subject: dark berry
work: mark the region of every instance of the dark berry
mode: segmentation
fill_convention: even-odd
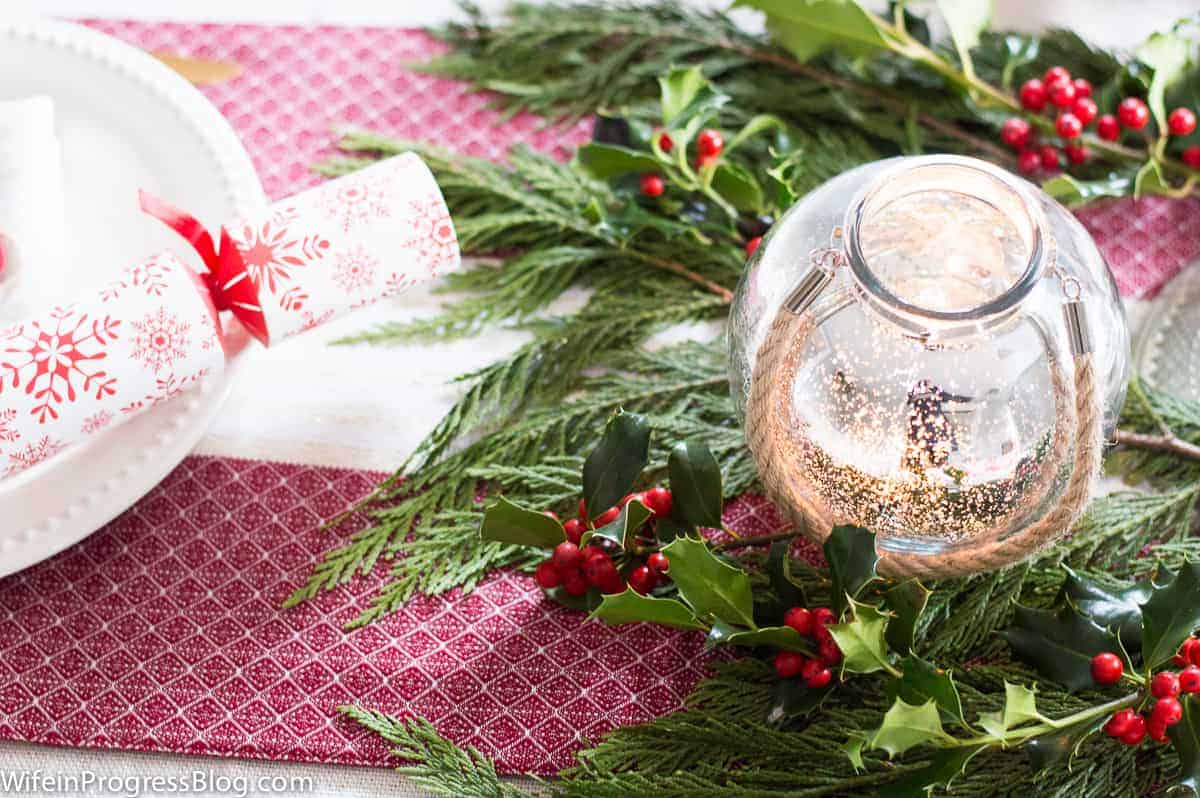
[[[706,129],[701,131],[697,137],[696,144],[698,155],[702,158],[710,158],[718,156],[723,149],[724,145],[723,138],[719,131],[712,129]]]
[[[1074,165],[1080,165],[1087,162],[1090,156],[1090,150],[1084,146],[1079,144],[1071,144],[1064,147],[1064,151],[1069,162]]]
[[[1079,119],[1083,126],[1090,124],[1098,115],[1098,107],[1094,100],[1089,97],[1077,97],[1071,108],[1072,113]]]
[[[1093,86],[1089,81],[1083,78],[1076,78],[1072,81],[1076,94],[1076,98],[1091,98],[1093,94]]]
[[[647,557],[646,564],[652,571],[659,575],[667,574],[669,570],[669,562],[667,557],[661,552],[653,552]]]
[[[805,679],[805,685],[811,689],[820,689],[826,687],[831,682],[833,674],[829,668],[822,668],[811,676]]]
[[[646,594],[654,588],[657,582],[657,576],[647,565],[639,565],[632,570],[629,574],[628,581],[630,587],[636,592],[640,594]]]
[[[643,175],[640,183],[640,187],[643,194],[649,197],[654,198],[660,197],[665,192],[665,183],[663,179],[660,175],[651,173]]]
[[[1193,665],[1189,665],[1179,672],[1179,686],[1182,693],[1195,693],[1200,692],[1200,668]]]
[[[1035,78],[1027,81],[1021,86],[1019,96],[1022,107],[1030,111],[1039,112],[1044,109],[1047,102],[1047,95],[1045,86],[1042,81]]]
[[[1002,125],[1000,135],[1003,142],[1015,150],[1021,150],[1028,144],[1031,136],[1031,126],[1025,119],[1018,117],[1013,117],[1006,120]]]
[[[812,634],[814,627],[814,619],[813,614],[807,608],[796,606],[787,610],[784,616],[784,625],[790,627],[802,636],[808,636]]]
[[[1173,109],[1168,117],[1168,129],[1172,135],[1181,136],[1186,136],[1191,134],[1196,128],[1196,116],[1190,109],[1182,107]]]
[[[796,652],[781,650],[776,655],[774,661],[774,666],[777,673],[781,678],[790,679],[800,674],[806,662],[805,658]]]
[[[1105,686],[1117,683],[1122,678],[1124,666],[1120,657],[1111,652],[1104,652],[1094,656],[1091,661],[1091,674],[1094,681],[1099,685]]]
[[[674,142],[670,135],[665,131],[659,132],[658,141],[658,147],[665,153],[671,152],[674,146]]]
[[[1055,124],[1056,131],[1061,138],[1069,140],[1076,138],[1082,133],[1083,125],[1080,119],[1072,113],[1068,112],[1063,112],[1058,115]]]
[[[1037,150],[1033,148],[1029,148],[1021,151],[1018,157],[1018,170],[1024,174],[1034,174],[1040,169],[1041,163],[1041,159]]]
[[[540,587],[547,590],[557,587],[562,581],[562,574],[550,559],[539,564],[535,572],[535,579]]]
[[[1046,70],[1042,77],[1043,82],[1046,84],[1057,82],[1070,82],[1072,79],[1070,72],[1063,66],[1052,66]]]
[[[568,520],[562,525],[568,541],[577,545],[580,543],[583,532],[586,531],[586,525],[576,517]]]
[[[1097,134],[1102,140],[1111,141],[1116,141],[1120,136],[1120,124],[1116,117],[1110,114],[1107,114],[1100,117],[1097,123]]]
[[[1116,738],[1122,737],[1124,733],[1128,730],[1133,720],[1138,715],[1131,709],[1127,708],[1115,712],[1106,723],[1104,727],[1104,731],[1108,736]]]
[[[1132,129],[1141,129],[1148,123],[1150,116],[1147,106],[1141,99],[1134,97],[1129,97],[1124,99],[1119,103],[1117,116],[1124,127]]]
[[[1189,167],[1196,170],[1200,170],[1200,145],[1193,145],[1186,148],[1181,155],[1183,162]]]
[[[670,514],[673,504],[673,497],[670,491],[661,487],[655,487],[645,492],[643,501],[648,508],[658,517],[664,517]]]
[[[1042,145],[1038,150],[1040,164],[1043,169],[1050,171],[1057,169],[1060,163],[1060,157],[1059,152],[1053,145]]]
[[[1142,742],[1146,734],[1146,723],[1144,718],[1140,715],[1135,714],[1124,732],[1120,737],[1121,741],[1127,745],[1136,746]]]
[[[583,563],[583,555],[578,545],[569,541],[564,541],[556,546],[553,552],[553,560],[554,564],[561,572],[565,573],[570,570],[579,568]]]
[[[747,241],[745,245],[745,252],[747,257],[751,257],[758,248],[762,241],[762,236],[756,236]]]
[[[1070,108],[1076,100],[1076,95],[1074,85],[1068,81],[1046,83],[1047,90],[1050,101],[1055,107],[1062,109]]]
[[[1152,695],[1157,698],[1175,697],[1179,695],[1181,688],[1179,676],[1172,671],[1161,671],[1153,676],[1150,683],[1150,690]]]
[[[1180,701],[1174,697],[1162,697],[1155,702],[1151,714],[1151,722],[1169,726],[1179,722],[1182,718],[1183,710]]]

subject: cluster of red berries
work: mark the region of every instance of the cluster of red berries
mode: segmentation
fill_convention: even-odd
[[[725,147],[722,134],[714,129],[704,129],[696,137],[696,168],[701,169],[716,161]],[[643,194],[652,198],[657,198],[665,192],[666,185],[662,176],[656,173],[648,173],[641,177],[640,187]],[[664,153],[670,153],[676,145],[667,131],[660,131],[657,135],[658,148]]]
[[[1056,66],[1048,69],[1040,79],[1030,79],[1021,86],[1019,96],[1021,106],[1028,111],[1039,113],[1047,110],[1055,115],[1054,125],[1056,134],[1064,141],[1062,152],[1071,164],[1083,164],[1090,156],[1088,149],[1077,141],[1087,127],[1095,121],[1097,137],[1106,141],[1117,141],[1124,130],[1142,130],[1150,120],[1150,112],[1144,101],[1136,97],[1126,97],[1119,103],[1116,114],[1100,114],[1090,82],[1082,78],[1073,78],[1065,67]],[[1018,168],[1027,175],[1041,170],[1054,171],[1061,165],[1060,151],[1051,144],[1037,145],[1033,128],[1026,119],[1014,117],[1005,121],[1001,129],[1001,140],[1018,152]],[[1181,107],[1173,110],[1168,117],[1168,131],[1175,136],[1188,136],[1196,129],[1196,115],[1189,109]],[[1200,168],[1200,146],[1191,146],[1184,150],[1182,157],[1185,163],[1192,168]]]
[[[783,650],[777,653],[773,663],[779,677],[787,679],[799,676],[810,689],[819,689],[828,685],[833,677],[832,668],[842,661],[842,652],[828,629],[829,625],[837,622],[834,613],[828,607],[819,607],[812,610],[797,606],[789,609],[784,616],[784,624],[817,644],[817,656],[811,659],[796,652]]]
[[[1178,672],[1168,670],[1160,671],[1151,678],[1150,693],[1155,700],[1148,713],[1141,714],[1130,708],[1119,710],[1111,716],[1104,726],[1105,734],[1131,746],[1139,745],[1147,735],[1157,743],[1168,741],[1167,729],[1182,720],[1183,708],[1179,698],[1181,694],[1200,693],[1200,639],[1188,638],[1172,661],[1183,669]],[[1105,652],[1093,657],[1091,667],[1093,679],[1100,685],[1111,685],[1120,680],[1124,671],[1122,660],[1115,653]]]
[[[544,589],[549,590],[559,586],[570,596],[583,596],[592,586],[607,594],[624,592],[626,585],[640,594],[646,594],[664,580],[669,569],[668,558],[660,552],[650,553],[644,561],[631,569],[624,578],[613,561],[611,541],[601,540],[584,546],[580,545],[584,531],[607,525],[616,519],[624,505],[635,499],[641,502],[658,518],[670,514],[673,501],[671,492],[659,486],[644,492],[626,495],[620,502],[589,521],[584,500],[579,502],[579,517],[567,520],[563,525],[567,540],[557,545],[550,558],[540,563],[535,571],[535,580]]]

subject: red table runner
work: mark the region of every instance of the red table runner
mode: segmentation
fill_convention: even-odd
[[[445,734],[495,757],[501,770],[549,773],[570,764],[571,751],[617,724],[634,723],[677,709],[706,666],[700,637],[646,625],[612,629],[544,601],[530,578],[510,573],[495,574],[470,594],[420,599],[373,626],[346,634],[341,625],[355,616],[381,577],[368,576],[288,612],[278,607],[335,541],[319,524],[363,497],[380,473],[222,458],[191,457],[134,507],[88,539],[48,561],[0,581],[0,738],[62,745],[153,750],[273,759],[383,765],[389,758],[381,741],[335,715],[336,706],[347,703],[428,718]],[[457,84],[404,71],[402,64],[435,53],[439,45],[420,32],[369,28],[313,28],[95,22],[89,24],[151,50],[239,62],[247,70],[240,78],[205,90],[240,133],[272,198],[317,181],[307,166],[327,150],[335,122],[428,141],[475,155],[498,158],[517,139],[542,149],[570,148],[586,137],[586,125],[566,131],[539,129],[540,121],[522,116],[493,128],[497,116]],[[1102,246],[1125,296],[1148,296],[1200,252],[1200,201],[1111,201],[1081,215]],[[774,511],[750,497],[731,504],[726,522],[747,534],[778,527]]]

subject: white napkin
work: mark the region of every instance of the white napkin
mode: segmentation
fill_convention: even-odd
[[[61,147],[55,131],[53,100],[46,95],[0,102],[0,243],[4,250],[4,267],[0,274],[0,320],[22,319],[32,311],[69,298],[68,281],[63,257],[65,236],[70,233],[65,226]]]

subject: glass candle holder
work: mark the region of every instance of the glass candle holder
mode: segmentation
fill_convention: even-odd
[[[750,260],[734,299],[729,330],[731,387],[765,486],[776,503],[812,538],[821,541],[836,524],[855,524],[875,531],[881,570],[896,575],[947,576],[994,568],[1026,556],[1066,532],[1082,511],[1098,471],[1103,438],[1113,431],[1124,396],[1130,352],[1123,308],[1106,264],[1087,232],[1067,210],[1031,184],[980,160],[953,156],[921,156],[875,162],[845,173],[808,194],[779,220]]]

